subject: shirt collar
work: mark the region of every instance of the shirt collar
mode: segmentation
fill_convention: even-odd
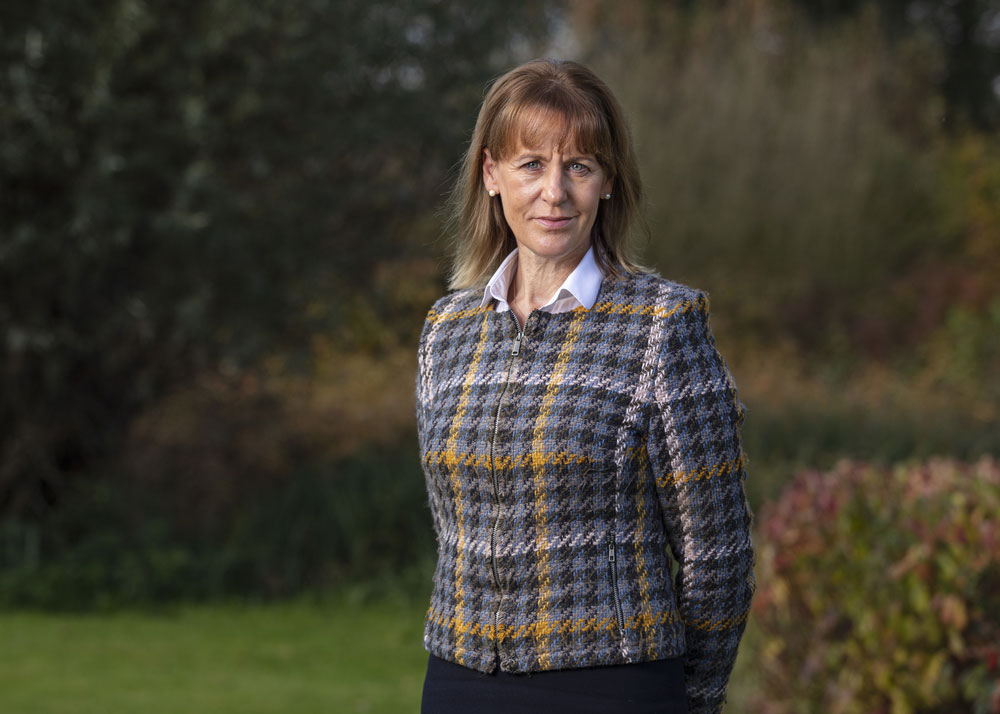
[[[538,310],[555,313],[568,311],[580,306],[588,310],[592,308],[596,300],[603,278],[590,247],[582,259],[549,300]],[[486,306],[496,299],[496,311],[500,313],[509,309],[507,298],[510,285],[516,272],[518,250],[516,247],[502,262],[486,285],[480,306]]]

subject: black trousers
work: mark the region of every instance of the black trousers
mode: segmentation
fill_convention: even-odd
[[[421,714],[629,714],[686,714],[686,706],[682,657],[634,664],[551,671],[528,674],[510,674],[498,671],[488,675],[430,655],[422,695]]]

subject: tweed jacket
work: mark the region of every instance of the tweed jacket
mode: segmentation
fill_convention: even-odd
[[[689,714],[720,711],[754,589],[751,517],[744,490],[745,462],[738,433],[744,411],[709,327],[707,298],[703,293],[647,273],[620,279],[605,278],[594,306],[557,314],[532,311],[521,332],[514,314],[479,306],[482,290],[462,290],[443,297],[429,310],[419,343],[416,395],[419,444],[439,553],[423,642],[431,654],[481,671],[525,672],[639,662],[683,655]]]

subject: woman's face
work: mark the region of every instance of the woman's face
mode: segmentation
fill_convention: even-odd
[[[488,150],[484,150],[483,179],[486,190],[496,191],[501,201],[505,218],[513,233],[520,252],[529,252],[539,258],[560,262],[578,261],[588,249],[591,232],[602,196],[610,191],[612,182],[594,156],[579,152],[572,142],[560,148],[557,136],[550,136],[538,146],[526,147],[521,143],[506,157],[495,159]]]

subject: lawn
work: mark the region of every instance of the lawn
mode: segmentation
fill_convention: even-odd
[[[423,604],[388,601],[359,605],[340,600],[326,604],[296,603],[265,606],[203,606],[178,609],[167,614],[127,613],[107,615],[64,615],[25,613],[0,613],[0,714],[105,714],[117,712],[208,714],[335,713],[405,714],[418,712],[426,655],[421,646]],[[731,689],[729,712],[739,712],[750,689],[748,657],[741,657]]]
[[[0,711],[4,714],[106,714],[113,712],[209,714],[321,713],[417,713],[426,655],[421,647],[423,605],[382,603],[351,607],[342,602],[335,605],[287,604],[262,607],[212,606],[186,608],[162,615],[132,613],[105,615],[0,614]]]

